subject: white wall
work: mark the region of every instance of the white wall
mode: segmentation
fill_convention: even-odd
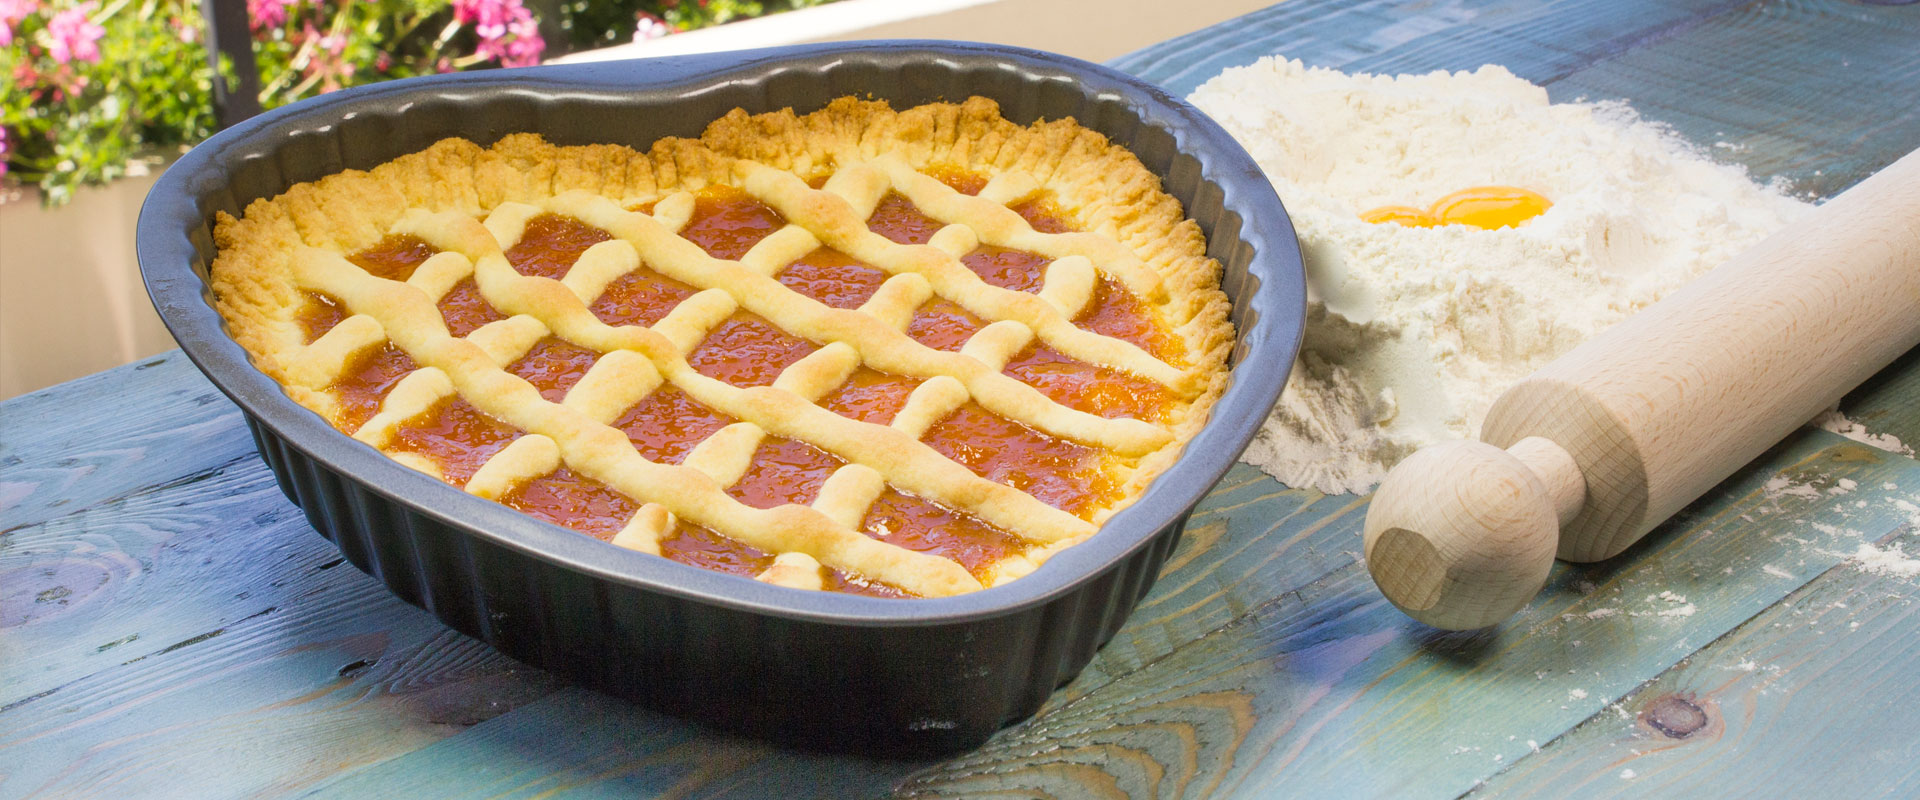
[[[105,187],[80,189],[70,204],[54,209],[43,209],[34,190],[20,191],[0,203],[0,400],[172,349],[176,346],[152,308],[140,279],[133,244],[139,205],[158,174],[124,178]]]

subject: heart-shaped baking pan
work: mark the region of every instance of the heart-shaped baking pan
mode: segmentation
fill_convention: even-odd
[[[1291,224],[1272,188],[1245,150],[1199,111],[1143,81],[1098,65],[1046,53],[977,43],[871,41],[425,77],[346,90],[278,109],[224,131],[185,155],[161,177],[144,204],[137,231],[138,255],[148,290],[162,318],[193,362],[243,410],[261,452],[285,492],[352,563],[449,625],[524,661],[661,710],[791,742],[867,752],[926,753],[972,746],[1006,723],[1029,714],[1087,663],[1152,584],[1192,509],[1233,463],[1276,402],[1299,344],[1305,305],[1304,274]],[[212,306],[208,280],[214,215],[345,169],[366,169],[456,135],[487,145],[512,132],[534,132],[559,145],[614,143],[644,150],[661,136],[693,137],[731,109],[813,111],[847,94],[885,100],[898,108],[977,95],[992,98],[1016,124],[1070,116],[1134,152],[1208,236],[1208,253],[1222,264],[1236,332],[1231,384],[1184,455],[1091,540],[1057,554],[1033,574],[992,589],[950,598],[891,600],[796,590],[707,571],[606,544],[455,489],[342,434],[253,366]]]

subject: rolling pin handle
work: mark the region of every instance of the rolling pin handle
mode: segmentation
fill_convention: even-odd
[[[1585,496],[1585,481],[1571,456],[1558,444],[1533,436],[1505,450],[1477,441],[1455,441],[1419,450],[1389,472],[1373,498],[1364,527],[1366,566],[1387,598],[1410,616],[1440,629],[1467,630],[1493,625],[1523,607],[1544,585],[1558,546],[1560,524],[1577,514]]]
[[[1562,526],[1569,524],[1579,512],[1586,498],[1586,482],[1575,460],[1566,450],[1550,440],[1535,436],[1525,438],[1507,448],[1507,452],[1515,457],[1542,481],[1554,506],[1558,523]]]

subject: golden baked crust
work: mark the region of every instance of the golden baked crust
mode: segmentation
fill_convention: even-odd
[[[419,367],[397,382],[353,436],[429,474],[441,474],[433,461],[390,447],[397,428],[453,395],[523,433],[474,472],[465,490],[497,501],[524,482],[565,467],[641,504],[612,543],[655,553],[678,519],[710,529],[777,556],[760,580],[821,589],[823,566],[924,597],[962,593],[1025,575],[1058,550],[1084,540],[1177,458],[1223,389],[1233,329],[1201,233],[1131,153],[1069,119],[1018,127],[985,98],[893,111],[883,103],[844,98],[813,114],[731,112],[698,139],[664,139],[644,153],[613,145],[557,147],[533,135],[510,135],[489,149],[453,138],[367,171],[347,171],[251,204],[240,219],[220,214],[211,284],[234,337],[291,397],[345,429],[333,384],[366,350],[391,344]],[[1104,450],[1121,485],[1118,499],[1079,517],[975,473],[919,441],[929,426],[968,402],[1040,432]],[[859,533],[862,517],[888,484],[1012,533],[1029,546],[981,570]],[[1069,357],[1162,384],[1176,399],[1162,421],[1109,418],[1068,407],[1001,371],[1010,358],[1036,341]],[[739,388],[691,369],[686,356],[735,311],[747,311],[819,347],[766,386]],[[696,446],[679,466],[648,461],[611,421],[666,383],[737,421]],[[803,441],[842,460],[810,506],[750,507],[726,493],[768,436]],[[789,223],[735,261],[717,259],[677,234],[693,212],[695,191],[717,185],[738,186]],[[826,245],[890,275],[859,310],[836,309],[789,289],[772,276],[797,258]],[[1127,288],[1173,333],[1181,352],[1170,361],[1073,323],[1104,276]],[[522,275],[503,255],[540,214],[559,214],[613,235],[586,250],[560,280]],[[651,327],[607,325],[588,308],[612,281],[641,265],[699,290]],[[888,426],[859,422],[815,404],[861,366],[923,380]],[[557,404],[505,368],[549,336],[603,354]],[[931,297],[946,298],[989,323],[956,354],[927,347],[904,334],[908,317]],[[997,288],[960,263],[959,257],[986,243],[1053,258],[1036,293]],[[900,245],[866,228],[866,218],[890,191],[945,225],[926,245]],[[438,251],[402,282],[375,276],[347,259],[396,235],[416,237]],[[451,335],[435,302],[467,278],[504,318],[458,338]],[[1008,206],[1046,196],[1085,233],[1040,233]],[[298,317],[313,292],[335,299],[350,314],[308,344]],[[976,196],[964,195],[926,172],[959,169],[991,179]],[[831,175],[820,190],[806,180]]]

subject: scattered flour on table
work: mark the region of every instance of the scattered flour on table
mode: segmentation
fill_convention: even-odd
[[[1891,544],[1882,550],[1869,543],[1861,542],[1855,552],[1849,559],[1861,569],[1874,574],[1901,577],[1920,577],[1920,558],[1909,556],[1904,552],[1901,545]]]
[[[1549,103],[1546,91],[1495,65],[1468,72],[1389,77],[1307,68],[1298,61],[1272,58],[1212,78],[1188,98],[1231,132],[1260,163],[1291,214],[1308,268],[1310,307],[1302,352],[1280,404],[1244,457],[1288,485],[1338,492],[1368,492],[1399,459],[1435,441],[1477,436],[1485,412],[1500,392],[1538,367],[1757,241],[1810,207],[1776,190],[1755,185],[1740,168],[1716,164],[1686,143],[1617,103]],[[1515,185],[1545,194],[1555,205],[1520,228],[1486,230],[1456,225],[1422,229],[1362,222],[1357,214],[1385,204],[1424,206],[1451,192],[1481,185]]]
[[[1909,457],[1916,457],[1916,451],[1892,434],[1871,432],[1864,426],[1845,416],[1836,409],[1830,409],[1812,421],[1815,426],[1870,446]]]

